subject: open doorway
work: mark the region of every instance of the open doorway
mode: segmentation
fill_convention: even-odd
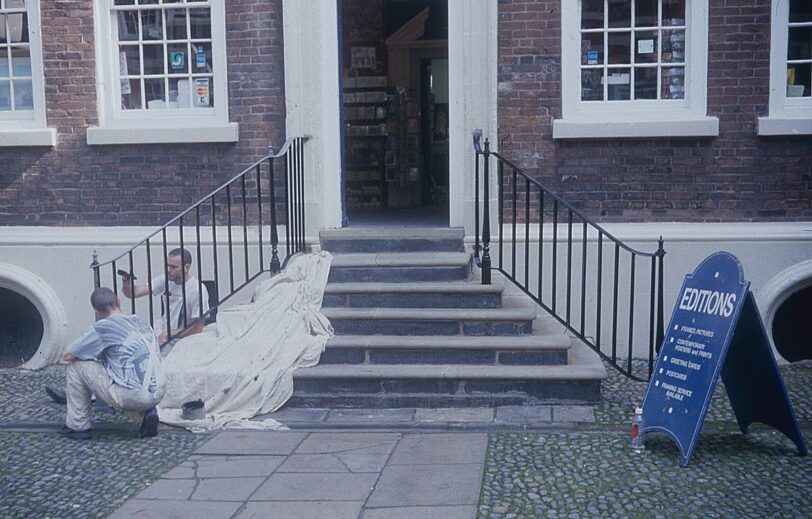
[[[346,220],[349,225],[448,225],[449,175],[448,13],[447,0],[340,0],[342,58],[343,195]]]

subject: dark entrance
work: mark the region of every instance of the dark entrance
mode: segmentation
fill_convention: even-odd
[[[349,225],[448,225],[449,134],[448,65],[448,0],[342,0],[340,4],[342,35],[343,151],[344,209]]]
[[[41,315],[34,305],[25,297],[10,289],[0,288],[0,368],[7,368],[19,366],[33,357],[40,345],[43,335],[43,323]]]

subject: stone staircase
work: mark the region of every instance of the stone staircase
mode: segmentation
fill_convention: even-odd
[[[321,246],[335,255],[325,295],[323,311],[335,328],[336,336],[329,341],[318,366],[297,371],[294,376],[294,394],[287,405],[294,407],[452,407],[514,405],[541,402],[594,402],[600,399],[600,382],[607,374],[598,356],[579,341],[569,338],[562,326],[547,315],[535,303],[495,272],[493,285],[482,285],[472,272],[472,254],[465,252],[462,229],[434,228],[353,228],[321,232]]]

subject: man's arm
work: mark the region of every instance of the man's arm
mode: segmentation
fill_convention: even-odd
[[[132,278],[128,276],[122,276],[122,293],[127,297],[132,299],[133,297],[137,298],[145,296],[150,293],[149,287],[146,285],[140,285],[134,286]]]

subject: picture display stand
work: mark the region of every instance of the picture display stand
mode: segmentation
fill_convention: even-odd
[[[745,434],[751,422],[759,422],[774,427],[794,442],[800,455],[805,456],[808,452],[774,357],[764,325],[738,259],[728,252],[717,252],[704,260],[683,282],[643,404],[643,432],[663,432],[675,441],[681,453],[680,466],[687,466],[695,449],[717,380],[721,376],[740,430]]]

